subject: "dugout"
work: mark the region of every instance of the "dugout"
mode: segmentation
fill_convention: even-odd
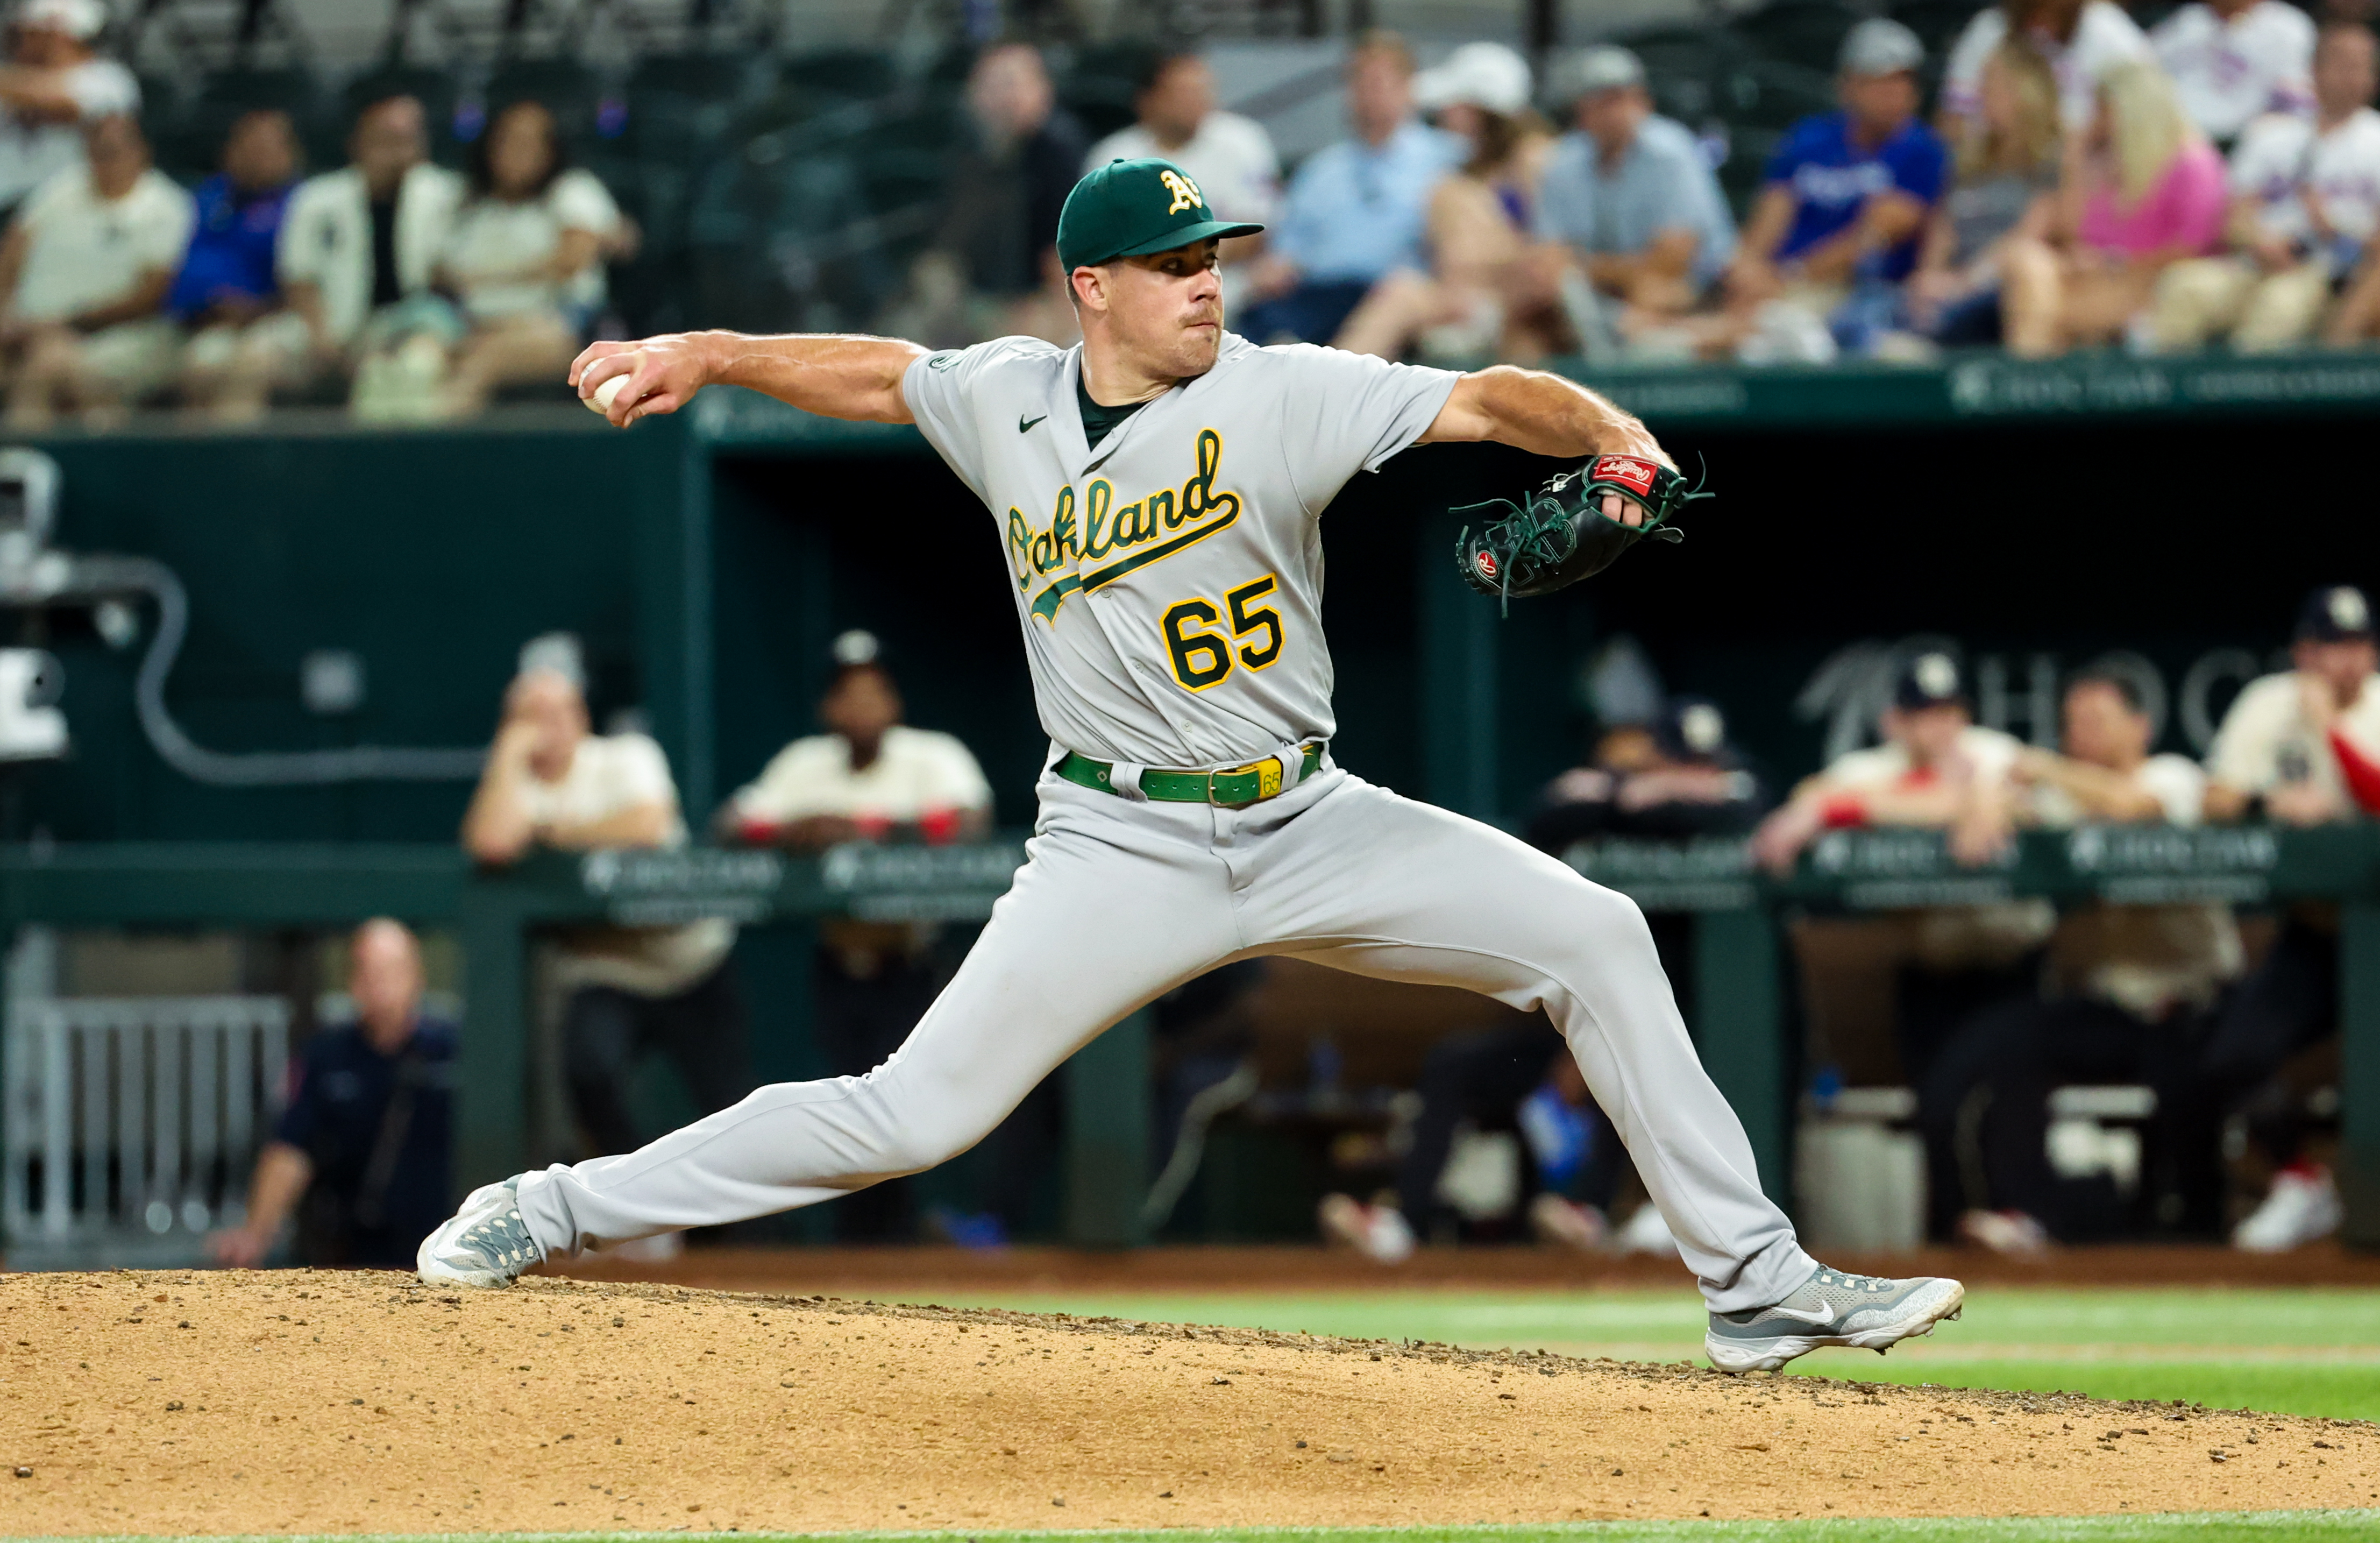
[[[1616,576],[1499,618],[1446,571],[1457,521],[1443,509],[1524,485],[1543,469],[1499,447],[1425,448],[1348,490],[1326,522],[1342,761],[1375,780],[1489,819],[1510,815],[1576,751],[1585,729],[1578,664],[1612,636],[1635,637],[1676,686],[1727,702],[1744,741],[1783,778],[1811,768],[1845,711],[1816,684],[1845,650],[1925,633],[1961,638],[2009,727],[2040,726],[2044,680],[2113,648],[2139,653],[2168,690],[2166,747],[2192,750],[2194,725],[2282,640],[2291,607],[2312,582],[2372,577],[2338,456],[2380,409],[2380,364],[2330,357],[2253,361],[1967,361],[1946,368],[1672,371],[1601,378],[1683,455],[1706,457],[1720,501],[1695,508],[1687,546],[1642,552]],[[142,432],[46,441],[65,474],[58,547],[141,555],[171,567],[189,593],[191,623],[164,698],[191,741],[220,753],[480,745],[519,643],[543,631],[573,631],[587,644],[597,712],[638,709],[673,758],[692,823],[808,721],[830,637],[849,625],[879,630],[918,720],[965,737],[993,777],[1002,825],[1022,826],[1041,747],[993,542],[972,499],[908,431],[822,424],[743,393],[711,393],[688,415],[616,434],[573,409],[521,409],[465,429],[370,431],[297,419],[247,433]],[[448,855],[469,784],[458,780],[242,787],[198,781],[161,756],[134,706],[152,627],[111,642],[88,612],[15,598],[5,625],[65,663],[71,757],[8,773],[0,794],[10,922],[44,919],[33,873],[89,857],[73,905],[78,925],[193,929],[212,903],[221,925],[301,931],[385,907],[461,932],[468,879]],[[1699,1013],[1734,1025],[1722,1075],[1780,1181],[1795,1059],[1778,1010],[1767,894],[1755,905],[1712,908],[1693,975]],[[744,943],[747,987],[783,1023],[760,1038],[762,1075],[804,1074],[802,905],[783,904]],[[360,662],[362,696],[344,712],[308,708],[307,674],[326,652]],[[2362,1027],[2350,1046],[2350,1129],[2360,1150],[2380,1112]],[[526,1114],[500,1097],[472,1113],[492,1160]],[[2283,486],[2303,505],[2243,531],[2245,501]],[[155,875],[176,868],[215,875],[172,906],[156,902]],[[459,966],[467,1001],[504,967],[474,954]],[[2351,862],[2321,881],[2345,894],[2370,881]],[[2374,988],[2359,975],[2348,1014],[2366,1024]],[[403,904],[370,901],[404,873]]]

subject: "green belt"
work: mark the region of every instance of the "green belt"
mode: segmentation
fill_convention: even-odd
[[[1143,769],[1138,784],[1145,796],[1155,801],[1205,803],[1236,808],[1271,798],[1283,790],[1280,760],[1268,758],[1241,767],[1207,772]],[[1087,788],[1112,793],[1111,765],[1069,751],[1054,768],[1061,777]],[[1326,744],[1318,742],[1304,746],[1301,779],[1311,777],[1321,765]]]

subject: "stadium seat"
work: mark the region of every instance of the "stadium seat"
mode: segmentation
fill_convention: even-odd
[[[874,312],[877,289],[889,276],[870,273],[864,239],[868,214],[853,164],[842,155],[795,152],[791,129],[760,135],[705,167],[693,190],[687,219],[688,310],[721,324],[764,331],[835,330],[860,324]]]
[[[1868,12],[1840,0],[1773,0],[1767,5],[1735,18],[1732,30],[1758,57],[1832,75],[1844,37]]]
[[[1613,40],[1635,53],[1645,66],[1649,88],[1658,111],[1692,127],[1702,128],[1716,112],[1719,81],[1742,54],[1742,45],[1723,30],[1712,28],[1660,28],[1637,30]]]
[[[682,169],[710,157],[721,149],[744,105],[767,95],[774,80],[772,63],[766,58],[702,54],[650,56],[638,63],[622,89],[627,115],[623,142],[642,159],[673,164]]]
[[[815,51],[794,55],[783,60],[779,68],[780,79],[817,96],[837,96],[848,99],[870,99],[891,94],[901,82],[892,56],[871,49],[840,48]]]
[[[1092,46],[1078,51],[1073,67],[1057,85],[1060,102],[1079,120],[1094,140],[1130,125],[1135,119],[1135,102],[1139,81],[1151,60],[1152,49],[1147,43],[1134,42]]]

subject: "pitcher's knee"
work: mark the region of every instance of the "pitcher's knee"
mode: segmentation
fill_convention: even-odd
[[[1618,891],[1591,884],[1583,884],[1570,909],[1569,921],[1572,933],[1581,944],[1608,956],[1612,953],[1652,948],[1651,932],[1641,907],[1633,898]]]

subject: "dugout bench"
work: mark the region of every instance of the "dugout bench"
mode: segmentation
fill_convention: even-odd
[[[0,848],[0,934],[28,924],[121,929],[345,927],[378,914],[456,929],[466,968],[457,1179],[466,1187],[519,1170],[527,1160],[531,943],[539,929],[591,922],[657,926],[714,916],[747,924],[836,913],[886,920],[982,920],[1025,857],[1018,840],[955,847],[844,847],[817,857],[717,849],[539,855],[508,870],[480,871],[446,846],[164,844]],[[1874,912],[2042,896],[2129,903],[2337,901],[2342,926],[2341,1186],[2351,1245],[2380,1248],[2380,824],[2322,829],[2101,827],[2026,835],[2001,863],[1979,869],[1954,864],[1937,832],[1847,830],[1820,837],[1791,879],[1778,882],[1754,869],[1742,840],[1585,843],[1567,855],[1575,868],[1655,911],[1691,914],[1695,921],[1694,1029],[1704,1062],[1743,1121],[1769,1192],[1790,1205],[1792,1112],[1800,1069],[1786,1030],[1781,917],[1793,908]],[[1147,1240],[1139,1210],[1150,1179],[1149,1027],[1142,1013],[1096,1040],[1066,1066],[1065,1236],[1076,1245],[1116,1248]]]

